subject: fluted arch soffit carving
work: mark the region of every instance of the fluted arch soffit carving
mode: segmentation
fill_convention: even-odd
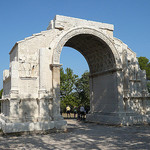
[[[120,68],[121,61],[118,53],[111,40],[106,36],[102,33],[94,29],[88,28],[77,28],[69,31],[63,35],[61,36],[60,34],[60,38],[56,44],[54,48],[53,59],[53,63],[55,64],[59,64],[60,62],[60,56],[63,46],[66,46],[71,47],[79,51],[85,58],[86,59],[90,69],[90,73],[92,74],[94,73],[98,73],[112,69],[119,68]]]

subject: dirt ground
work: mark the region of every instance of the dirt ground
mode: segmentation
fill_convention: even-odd
[[[135,149],[146,150],[150,149],[150,126],[136,126],[120,127],[110,126],[100,125],[93,123],[89,123],[79,122],[75,120],[71,119],[67,119],[68,125],[68,132],[64,133],[53,133],[44,135],[33,135],[11,136],[0,136],[0,150],[34,150],[83,150],[92,149],[92,150],[96,149],[103,150],[126,150]]]

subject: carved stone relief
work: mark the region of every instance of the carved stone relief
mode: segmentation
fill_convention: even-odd
[[[38,60],[37,53],[30,55],[21,54],[19,58],[19,76],[22,77],[37,77],[38,75]]]

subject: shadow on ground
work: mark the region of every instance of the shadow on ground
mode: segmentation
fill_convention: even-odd
[[[108,126],[100,125],[93,123],[85,123],[85,122],[68,119],[67,121],[68,123],[68,132],[64,133],[53,133],[45,135],[31,135],[13,136],[7,135],[9,136],[1,136],[0,139],[0,148],[1,150],[12,149],[29,149],[27,150],[34,149],[43,149],[48,150],[55,149],[59,150],[64,149],[100,149],[112,149],[121,149],[119,150],[126,149],[150,149],[150,126],[136,126],[122,127]]]

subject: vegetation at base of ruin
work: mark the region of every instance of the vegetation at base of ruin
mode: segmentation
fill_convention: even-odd
[[[74,74],[72,69],[68,68],[64,71],[63,68],[61,68],[60,73],[60,95],[61,103],[60,108],[61,106],[61,111],[64,112],[66,111],[66,107],[68,104],[71,108],[72,113],[73,111],[74,106],[79,107],[77,106],[83,105],[88,112],[90,106],[89,91],[89,72],[86,71],[81,77],[82,78],[77,77],[79,76]]]

